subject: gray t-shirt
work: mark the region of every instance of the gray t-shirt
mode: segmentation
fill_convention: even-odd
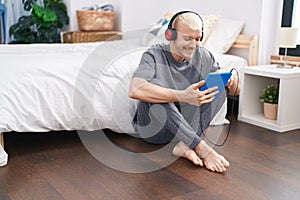
[[[206,77],[210,72],[214,72],[220,68],[218,63],[215,60],[212,54],[206,49],[202,47],[197,48],[190,62],[186,61],[178,62],[174,59],[170,52],[170,46],[168,45],[157,44],[153,46],[144,53],[141,59],[140,64],[136,71],[134,72],[133,77],[140,77],[152,83],[168,88],[180,90],[183,90],[192,84],[196,83],[206,78]],[[194,148],[199,143],[201,139],[199,136],[209,125],[212,118],[218,111],[224,102],[225,96],[225,91],[217,99],[208,104],[204,104],[200,106],[195,106],[182,102],[174,102],[175,106],[177,107],[184,118],[189,124],[191,127],[185,132],[179,132],[178,138],[186,138],[182,141],[189,145],[193,141],[190,147]],[[137,127],[138,121],[138,109],[133,121],[134,126]],[[174,130],[174,127],[168,130],[175,134],[178,130]],[[139,124],[144,124],[146,119],[142,119]],[[177,123],[182,124],[179,120]]]
[[[170,52],[170,46],[165,44],[158,44],[153,46],[145,52],[142,56],[139,66],[135,72],[134,71],[133,77],[139,77],[144,79],[150,82],[154,79],[158,79],[162,86],[173,89],[181,90],[185,89],[190,85],[199,81],[205,79],[208,73],[213,72],[219,69],[219,64],[215,60],[212,54],[206,49],[202,47],[197,48],[190,62],[187,61],[179,62],[174,59]]]

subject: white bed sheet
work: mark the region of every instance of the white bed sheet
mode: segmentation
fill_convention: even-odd
[[[16,131],[21,132],[39,132],[53,130],[95,130],[107,128],[120,133],[125,132],[130,133],[134,131],[131,125],[131,117],[135,110],[136,101],[128,98],[127,93],[131,76],[138,65],[141,55],[149,47],[144,47],[139,44],[140,39],[128,39],[103,43],[61,44],[4,45],[0,45],[0,61],[1,65],[0,86],[0,132]],[[222,67],[237,67],[247,65],[245,60],[234,55],[214,55]],[[226,109],[225,104],[214,121],[217,124],[225,120]]]

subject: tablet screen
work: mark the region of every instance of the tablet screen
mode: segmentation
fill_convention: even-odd
[[[215,95],[216,99],[218,97],[225,87],[232,73],[230,72],[215,72],[213,73],[209,73],[207,77],[206,76],[205,84],[199,89],[202,91],[212,87],[217,86],[219,91],[219,93]]]

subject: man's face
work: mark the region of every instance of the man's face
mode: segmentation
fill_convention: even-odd
[[[176,27],[177,37],[173,43],[174,47],[175,54],[175,59],[178,60],[177,58],[180,58],[190,60],[195,50],[200,44],[200,39],[202,35],[202,33],[201,29],[194,30],[190,28],[186,25],[181,23],[178,23]]]

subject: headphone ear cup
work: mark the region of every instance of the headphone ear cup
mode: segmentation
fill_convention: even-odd
[[[168,41],[172,41],[176,39],[177,35],[177,33],[174,29],[170,29],[168,28],[165,32],[165,37]]]

